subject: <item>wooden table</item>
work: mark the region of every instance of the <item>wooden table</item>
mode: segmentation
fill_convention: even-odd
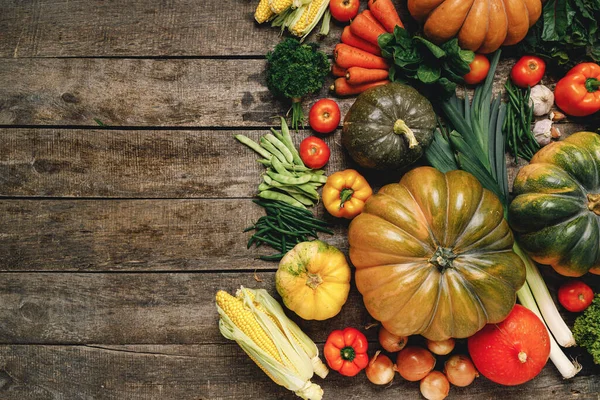
[[[263,169],[252,152],[232,139],[238,131],[256,139],[277,122],[272,118],[285,113],[288,105],[273,98],[264,85],[264,54],[280,40],[277,30],[253,23],[253,11],[258,0],[132,0],[124,2],[113,0],[5,0],[0,3],[0,319],[0,400],[57,399],[295,399],[294,395],[271,382],[235,344],[224,339],[218,331],[214,295],[218,289],[234,290],[241,285],[274,291],[273,278],[277,263],[257,261],[260,250],[246,250],[247,234],[241,232],[263,212],[251,202]],[[583,349],[569,350],[585,367],[576,378],[564,382],[551,363],[532,382],[516,387],[502,387],[480,377],[470,388],[451,390],[451,398],[495,399],[600,398],[600,370]],[[363,375],[350,379],[333,372],[322,384],[327,399],[420,398],[418,385],[397,378],[389,388],[374,387]],[[363,327],[372,322],[354,286],[340,315],[324,323],[295,320],[321,346],[330,330],[347,326]],[[326,139],[333,151],[327,173],[354,165],[340,148],[340,130]],[[330,219],[319,205],[315,213],[333,222],[335,235],[324,239],[347,252],[346,223]],[[321,47],[330,53],[342,30],[336,25]],[[547,270],[543,271],[553,292],[561,278]],[[398,177],[368,175],[377,185]],[[303,130],[293,136],[297,143],[311,132]],[[376,328],[366,333],[376,349]],[[327,96],[326,90],[304,102],[307,108],[315,98]],[[344,114],[353,99],[339,101]],[[586,277],[596,290],[600,290],[600,280]],[[563,124],[566,133],[581,128],[577,125]]]

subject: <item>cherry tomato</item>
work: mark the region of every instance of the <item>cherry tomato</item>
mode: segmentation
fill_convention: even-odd
[[[476,54],[474,59],[469,66],[471,71],[463,77],[466,83],[471,85],[477,84],[481,82],[486,78],[490,68],[490,63],[487,57],[481,54]]]
[[[305,165],[310,168],[317,169],[323,167],[328,162],[330,155],[330,150],[327,144],[320,138],[313,136],[309,136],[303,140],[300,144],[299,150],[300,156]]]
[[[333,99],[321,99],[314,103],[309,112],[309,123],[312,129],[320,133],[329,133],[334,131],[339,125],[341,118],[340,110],[338,105]]]
[[[570,280],[558,288],[558,299],[562,306],[569,311],[574,312],[580,312],[584,310],[592,303],[594,296],[593,290],[586,284],[579,280]]]
[[[359,6],[359,0],[331,0],[329,6],[332,17],[336,20],[340,22],[347,22],[354,18],[358,14]]]
[[[523,88],[532,87],[539,83],[545,73],[546,66],[545,63],[541,58],[533,56],[523,56],[513,67],[510,74],[513,83],[518,86]]]

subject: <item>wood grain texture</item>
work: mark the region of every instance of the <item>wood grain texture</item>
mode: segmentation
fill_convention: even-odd
[[[262,56],[280,41],[279,28],[271,28],[269,22],[259,26],[254,20],[254,11],[259,0],[207,0],[199,2],[190,0],[155,1],[139,0],[122,2],[113,0],[28,0],[24,1],[5,1],[0,3],[0,57],[74,57],[123,56]],[[318,40],[316,33],[318,26],[308,39],[321,42],[324,49],[331,50],[341,35],[341,26],[332,22],[330,34],[324,40]]]
[[[0,346],[0,395],[3,400],[76,400],[84,399],[107,400],[182,400],[297,399],[293,393],[275,384],[234,344],[219,345],[141,345],[119,346],[94,345],[88,346]],[[534,380],[520,386],[508,387],[495,384],[484,378],[479,378],[468,388],[451,387],[449,398],[501,400],[511,398],[534,400],[545,398],[558,399],[597,400],[600,388],[596,376],[580,375],[567,381],[562,381],[553,367],[547,366]],[[390,400],[400,398],[410,400],[422,399],[417,383],[404,381],[397,375],[390,386],[379,387],[368,382],[364,373],[352,378],[344,377],[332,371],[326,379],[312,378],[324,391],[324,399],[373,399]]]
[[[3,275],[3,284],[0,288],[0,343],[7,344],[82,344],[91,343],[114,344],[206,344],[227,343],[218,331],[218,316],[215,306],[215,294],[219,289],[233,293],[241,286],[265,289],[281,302],[274,285],[274,271],[244,272],[228,271],[224,268],[219,272],[193,273],[13,273]],[[360,295],[353,282],[348,300],[338,315],[326,321],[304,321],[288,310],[288,314],[315,342],[324,343],[330,331],[348,326],[363,327],[375,322],[365,309]],[[558,275],[545,269],[543,275],[554,294],[561,280]],[[582,348],[573,348],[568,350],[590,369],[592,364]],[[600,276],[589,276],[584,279],[596,292],[600,290]],[[377,328],[365,331],[370,340],[377,341]],[[577,314],[564,312],[564,318],[571,326]]]
[[[256,161],[262,157],[236,140],[233,135],[244,134],[256,142],[269,130],[237,131],[222,130],[214,131],[129,131],[73,129],[0,129],[0,196],[139,198],[228,198],[253,197],[266,167]],[[340,147],[341,130],[323,138],[334,151],[326,168],[328,174],[352,165],[352,161]],[[309,135],[309,131],[291,132],[296,145]]]
[[[260,255],[276,253],[271,248],[245,249],[251,234],[241,232],[264,214],[264,210],[247,199],[212,200],[28,200],[0,200],[0,213],[2,220],[0,227],[0,271],[103,271],[152,270],[156,271],[185,270],[207,271],[238,269],[273,268],[273,263],[253,260]],[[322,234],[320,237],[339,247],[345,248],[347,222],[341,221],[334,226],[335,235]],[[316,214],[332,221],[333,217],[325,216],[323,207],[319,205]]]

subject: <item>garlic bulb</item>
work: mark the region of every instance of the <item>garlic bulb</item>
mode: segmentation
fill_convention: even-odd
[[[552,130],[553,122],[549,119],[544,119],[536,122],[532,131],[536,140],[540,146],[544,146],[550,143],[552,139]]]
[[[537,85],[531,88],[530,95],[530,99],[529,103],[532,108],[533,106],[533,114],[536,116],[542,116],[548,114],[554,103],[554,95],[552,91],[547,87],[543,85]]]

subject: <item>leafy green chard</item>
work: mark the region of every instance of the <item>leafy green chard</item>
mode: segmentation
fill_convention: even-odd
[[[292,101],[292,127],[297,130],[299,126],[304,124],[304,116],[301,103],[303,97],[317,91],[323,86],[330,69],[330,65],[325,53],[318,51],[318,43],[308,43],[302,44],[297,40],[290,38],[286,38],[275,47],[273,51],[267,53],[266,57],[268,61],[266,71],[267,88],[277,97],[289,99]]]
[[[499,49],[493,57],[488,75],[484,83],[475,89],[472,104],[467,96],[461,101],[454,95],[440,104],[447,120],[448,129],[442,127],[435,133],[433,142],[426,151],[425,156],[430,164],[444,173],[457,168],[471,173],[481,182],[482,186],[497,195],[503,205],[506,218],[510,198],[505,157],[505,139],[502,132],[502,128],[506,115],[506,104],[502,102],[500,96],[493,97],[492,85],[500,54]],[[547,325],[554,336],[551,336],[551,359],[564,378],[570,378],[577,374],[582,367],[577,364],[573,364],[559,347],[557,342],[566,347],[574,345],[573,335],[560,315],[536,265],[515,242],[513,249],[525,263],[527,278],[526,282],[517,293],[520,302],[539,316]]]
[[[408,83],[426,91],[430,90],[434,93],[441,93],[444,98],[450,97],[455,90],[457,83],[464,83],[463,76],[470,71],[469,64],[474,60],[474,52],[461,49],[458,43],[458,39],[453,39],[439,46],[420,36],[413,36],[404,29],[396,26],[393,33],[387,33],[379,36],[378,41],[382,52],[382,56],[392,60],[390,71],[390,80]]]
[[[518,54],[532,53],[542,56],[568,68],[579,62],[586,60],[600,61],[600,0],[548,0],[543,8],[542,16],[538,21],[529,31],[527,36],[516,48]]]

